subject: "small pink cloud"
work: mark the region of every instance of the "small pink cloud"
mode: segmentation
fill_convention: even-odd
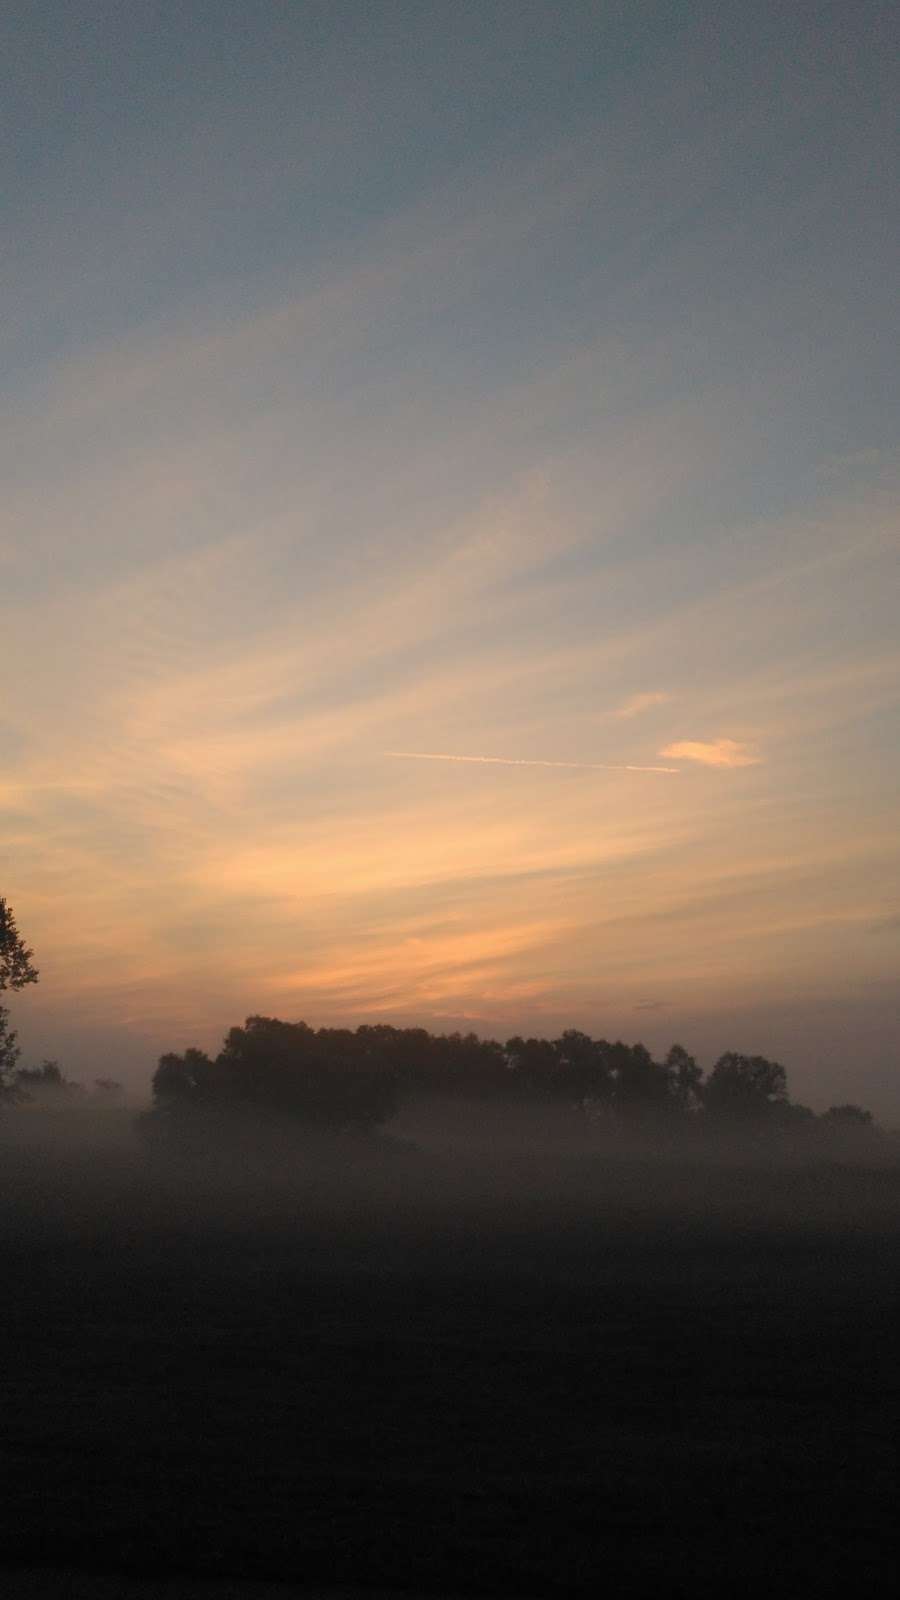
[[[735,768],[759,764],[760,758],[749,745],[728,738],[721,738],[711,741],[677,741],[668,745],[660,752],[660,756],[687,760],[714,767]]]

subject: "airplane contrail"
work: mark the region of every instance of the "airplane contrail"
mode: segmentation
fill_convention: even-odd
[[[505,758],[481,755],[466,755],[402,751],[387,751],[386,756],[401,759],[477,764],[491,764],[600,771],[611,771],[665,774],[679,774],[680,769],[668,766],[590,763],[516,758]]]

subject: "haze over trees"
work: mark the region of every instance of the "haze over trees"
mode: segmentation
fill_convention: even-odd
[[[355,1029],[323,1028],[256,1015],[230,1030],[216,1058],[196,1048],[161,1056],[153,1078],[154,1115],[161,1124],[182,1122],[188,1112],[285,1118],[324,1131],[370,1131],[386,1123],[405,1104],[425,1098],[491,1103],[496,1107],[565,1108],[583,1120],[652,1128],[705,1126],[711,1129],[793,1131],[810,1122],[863,1130],[872,1126],[871,1114],[853,1105],[833,1107],[819,1119],[810,1109],[789,1100],[785,1066],[767,1058],[727,1052],[717,1060],[708,1076],[682,1044],[674,1044],[661,1062],[641,1043],[610,1042],[570,1028],[554,1039],[515,1036],[503,1043],[471,1033],[433,1034],[424,1029],[364,1024]]]
[[[641,1591],[658,1592],[692,1549],[693,1572],[715,1567],[715,1593],[733,1586],[733,1550],[752,1516],[760,1585],[783,1535],[792,1482],[819,1511],[810,1533],[816,1575],[824,1568],[820,1532],[851,1516],[867,1536],[896,1522],[889,1468],[871,1477],[872,1450],[888,1460],[889,1428],[870,1422],[870,1391],[890,1386],[895,1343],[883,1241],[896,1237],[900,1176],[895,1147],[860,1106],[837,1104],[820,1117],[791,1101],[782,1063],[728,1051],[707,1072],[681,1043],[664,1054],[568,1028],[557,1037],[495,1039],[379,1024],[327,1029],[258,1015],[229,1030],[217,1055],[193,1047],[161,1056],[152,1079],[154,1109],[136,1118],[114,1110],[121,1086],[106,1076],[82,1090],[54,1060],[24,1067],[9,1027],[0,1126],[1,1250],[15,1360],[4,1419],[15,1465],[0,1507],[0,1534],[18,1561],[91,1569],[101,1548],[115,1565],[152,1574],[260,1577],[395,1588],[493,1594],[592,1594],[608,1564],[627,1589],[647,1548]],[[4,905],[3,987],[37,981],[31,955]],[[804,1485],[824,1435],[840,1466]],[[761,1447],[759,1393],[777,1360]],[[797,1593],[817,1589],[800,1563]],[[865,1365],[856,1359],[864,1304]]]
[[[687,1049],[677,1042],[659,1062],[641,1042],[630,1045],[569,1028],[555,1039],[515,1035],[504,1043],[470,1033],[432,1034],[427,1029],[364,1024],[355,1029],[314,1027],[255,1014],[229,1031],[216,1058],[194,1047],[160,1056],[152,1081],[155,1126],[173,1125],[187,1112],[205,1112],[230,1117],[280,1119],[328,1132],[370,1132],[390,1120],[404,1103],[423,1096],[571,1109],[584,1119],[657,1126],[795,1130],[814,1121],[834,1131],[860,1134],[874,1128],[872,1113],[852,1103],[831,1106],[821,1117],[789,1099],[786,1067],[765,1057],[729,1051],[718,1057],[708,1076]],[[81,1085],[67,1078],[58,1063],[47,1059],[37,1067],[20,1067],[16,1032],[9,1027],[9,1009],[0,1003],[0,1099],[57,1106],[85,1094]],[[0,993],[37,983],[39,974],[7,901],[0,897]],[[121,1098],[121,1084],[101,1075],[93,1080],[93,1102],[112,1106]]]

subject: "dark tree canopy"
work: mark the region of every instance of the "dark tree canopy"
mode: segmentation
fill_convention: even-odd
[[[40,1066],[29,1068],[19,1068],[14,1075],[14,1089],[18,1098],[51,1101],[83,1094],[81,1085],[67,1078],[57,1062],[53,1060],[45,1060]]]
[[[153,1078],[152,1085],[154,1097],[161,1102],[189,1104],[200,1104],[212,1099],[212,1062],[206,1053],[194,1048],[188,1048],[183,1055],[168,1053],[161,1056]]]
[[[38,981],[38,973],[33,964],[33,952],[25,944],[19,933],[12,909],[4,898],[0,896],[0,993],[10,990],[20,990],[27,985]],[[9,1027],[9,1011],[0,1003],[0,1098],[11,1095],[14,1090],[13,1078],[20,1053],[16,1032]]]
[[[160,1106],[206,1108],[226,1112],[238,1109],[285,1116],[325,1129],[369,1128],[385,1120],[395,1108],[395,1075],[385,1072],[380,1055],[374,1061],[369,1041],[348,1030],[312,1030],[304,1022],[290,1023],[254,1015],[241,1027],[232,1027],[216,1060],[196,1049],[161,1057],[153,1081],[154,1098]]]
[[[704,1098],[707,1111],[728,1118],[756,1118],[767,1114],[787,1101],[787,1075],[784,1066],[760,1056],[748,1056],[728,1051],[717,1060],[707,1081]]]
[[[12,909],[4,898],[0,897],[0,992],[10,989],[19,990],[28,984],[37,982],[39,974],[33,965],[33,951],[26,947],[19,933]]]
[[[670,1049],[666,1057],[665,1066],[668,1078],[669,1092],[681,1110],[691,1113],[701,1105],[703,1096],[703,1072],[694,1057],[681,1045],[676,1043]]]
[[[0,1097],[11,1091],[17,1062],[21,1053],[17,1041],[17,1033],[9,1027],[9,1011],[0,1005]]]
[[[840,1127],[863,1127],[867,1128],[873,1126],[873,1117],[871,1112],[855,1104],[846,1103],[838,1105],[832,1105],[823,1115],[824,1122]]]
[[[401,1029],[385,1024],[313,1029],[305,1023],[251,1015],[242,1026],[231,1029],[215,1059],[195,1048],[161,1056],[152,1083],[157,1108],[173,1115],[189,1109],[274,1116],[325,1129],[373,1128],[391,1116],[407,1098],[433,1097],[541,1107],[568,1107],[575,1114],[652,1127],[764,1126],[786,1133],[812,1123],[871,1124],[870,1114],[856,1107],[834,1107],[823,1119],[788,1098],[786,1068],[763,1057],[728,1052],[718,1059],[707,1081],[695,1058],[679,1043],[659,1062],[644,1045],[597,1039],[572,1028],[555,1039],[515,1036],[504,1044],[469,1033],[435,1035],[422,1028]]]

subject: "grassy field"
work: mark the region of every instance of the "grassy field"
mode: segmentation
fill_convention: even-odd
[[[122,1120],[73,1136],[46,1122],[0,1135],[3,1336],[0,1555],[8,1570],[42,1567],[143,1577],[284,1580],[311,1590],[355,1587],[464,1595],[595,1594],[599,1585],[673,1595],[754,1593],[776,1581],[800,1594],[846,1584],[863,1593],[883,1582],[896,1558],[900,1176],[894,1168],[745,1166],[630,1160],[472,1163],[381,1150],[377,1156],[235,1152],[210,1165],[153,1163]]]

